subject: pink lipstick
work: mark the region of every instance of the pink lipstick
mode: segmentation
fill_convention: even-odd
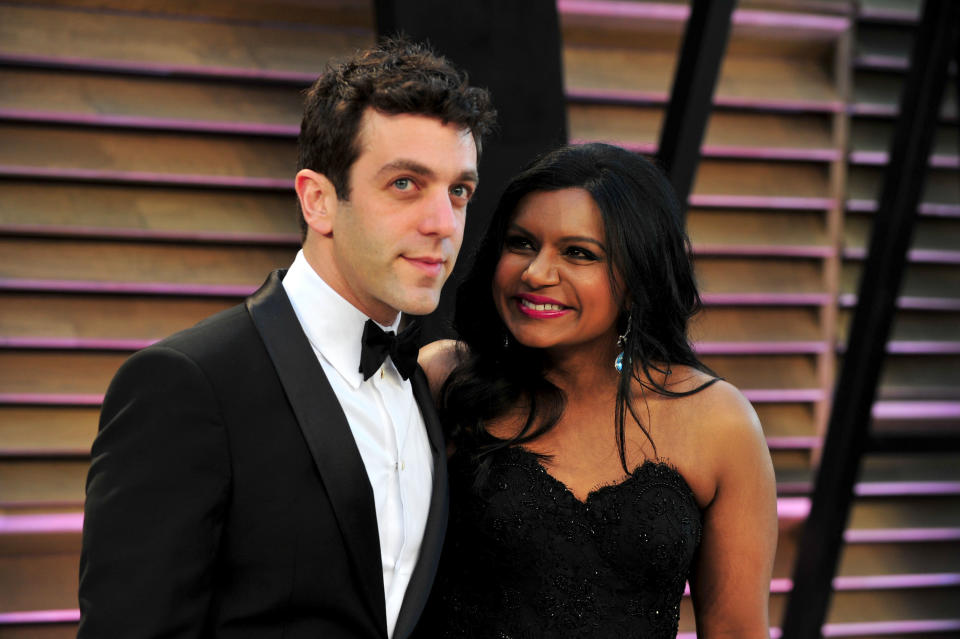
[[[559,317],[568,313],[571,309],[555,300],[547,297],[529,294],[521,294],[514,297],[519,310],[529,317],[537,319],[546,319]]]

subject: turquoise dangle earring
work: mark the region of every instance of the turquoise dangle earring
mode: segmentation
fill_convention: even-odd
[[[630,332],[630,326],[632,319],[632,311],[628,316],[627,326],[623,334],[618,336],[617,345],[620,351],[615,360],[614,366],[618,373],[622,372],[623,366],[624,355],[627,345],[627,339]]]

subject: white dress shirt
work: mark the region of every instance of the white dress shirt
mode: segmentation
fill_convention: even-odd
[[[378,372],[365,381],[359,370],[362,333],[367,316],[339,295],[314,271],[300,250],[282,282],[299,321],[344,411],[364,464],[374,495],[380,545],[388,632],[391,637],[411,574],[418,559],[432,494],[432,475],[433,459],[422,416],[414,398],[410,381],[402,379],[389,356]],[[385,330],[396,330],[399,316],[392,326],[380,326]]]

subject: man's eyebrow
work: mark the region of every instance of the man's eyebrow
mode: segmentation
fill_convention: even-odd
[[[377,174],[393,171],[407,171],[430,178],[435,178],[435,172],[428,167],[416,161],[407,159],[397,159],[382,166]]]
[[[437,179],[436,173],[428,167],[416,161],[407,159],[398,159],[383,165],[377,175],[393,171],[406,171],[432,179]],[[466,170],[457,177],[457,181],[473,182],[475,184],[479,183],[478,173],[474,170]]]

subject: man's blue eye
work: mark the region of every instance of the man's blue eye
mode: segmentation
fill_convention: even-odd
[[[411,180],[408,178],[401,178],[394,181],[394,185],[397,189],[401,190],[405,190],[411,186]]]

